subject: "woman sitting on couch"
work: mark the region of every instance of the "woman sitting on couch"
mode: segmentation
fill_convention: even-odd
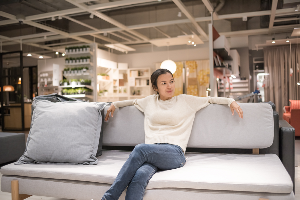
[[[139,200],[143,199],[145,189],[149,181],[158,170],[169,170],[179,168],[184,166],[186,162],[184,154],[187,146],[196,112],[205,107],[211,103],[224,104],[228,104],[234,116],[234,110],[238,113],[240,118],[243,118],[243,112],[239,105],[231,98],[217,97],[199,97],[183,94],[173,97],[175,89],[174,79],[172,74],[169,70],[163,69],[157,69],[151,76],[152,87],[157,94],[148,96],[142,99],[129,100],[114,102],[107,111],[105,121],[112,117],[116,108],[133,105],[143,112],[145,116],[144,124],[145,132],[145,144],[140,144],[136,146],[121,169],[110,189],[103,195],[102,200],[117,200],[127,186],[126,200]]]

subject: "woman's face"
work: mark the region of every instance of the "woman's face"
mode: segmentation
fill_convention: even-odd
[[[170,73],[165,73],[167,74],[162,74],[158,76],[157,83],[157,87],[159,88],[155,90],[158,91],[159,95],[161,100],[167,100],[172,98],[174,94],[175,90],[175,83],[174,79]]]

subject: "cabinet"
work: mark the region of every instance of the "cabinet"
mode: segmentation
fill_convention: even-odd
[[[132,68],[128,69],[120,68],[116,68],[98,67],[97,70],[97,88],[99,89],[97,101],[101,102],[112,101],[110,102],[126,100],[130,99],[143,98],[149,95],[151,91],[150,80],[150,68]]]
[[[61,81],[59,86],[61,94],[67,97],[74,98],[78,98],[82,99],[86,101],[95,101],[96,94],[95,89],[96,82],[95,77],[95,68],[97,59],[96,56],[96,50],[97,46],[93,42],[93,44],[74,47],[75,46],[67,47],[66,50],[66,54],[65,65],[63,73],[63,77]]]
[[[57,86],[53,86],[53,71],[46,71],[39,73],[38,80],[38,94],[41,95],[45,95],[52,94],[58,92],[58,88]]]

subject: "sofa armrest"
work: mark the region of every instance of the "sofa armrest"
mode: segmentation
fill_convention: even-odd
[[[289,113],[290,111],[290,106],[284,106],[284,113]]]
[[[295,130],[289,123],[284,120],[279,120],[279,139],[280,137],[279,152],[280,158],[287,171],[291,177],[291,178],[293,182],[293,189],[295,194]]]

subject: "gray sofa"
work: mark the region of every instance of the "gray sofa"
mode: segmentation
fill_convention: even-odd
[[[252,104],[239,103],[244,112],[244,119],[240,119],[236,113],[233,117],[228,106],[212,104],[197,112],[195,118],[186,154],[187,161],[184,167],[177,169],[157,172],[150,181],[146,189],[144,200],[158,200],[175,199],[193,200],[197,199],[214,200],[231,200],[235,199],[252,200],[266,199],[273,200],[294,200],[294,129],[287,124],[279,122],[278,115],[269,104],[264,103]],[[87,199],[100,200],[105,191],[110,187],[123,164],[130,154],[130,150],[137,144],[144,142],[144,115],[133,106],[116,109],[114,116],[107,122],[103,122],[102,140],[105,149],[100,157],[98,165],[53,165],[35,164],[19,165],[10,164],[3,167],[0,171],[3,175],[1,181],[1,191],[6,192],[11,192],[11,184],[13,180],[17,180],[19,184],[19,194],[35,195],[71,199],[85,200]],[[120,198],[124,199],[125,191]],[[103,114],[105,114],[108,107],[106,107]]]

